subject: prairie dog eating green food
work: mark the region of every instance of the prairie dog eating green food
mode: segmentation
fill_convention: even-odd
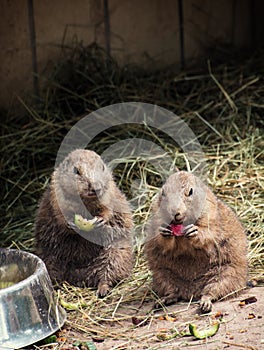
[[[131,211],[126,199],[114,182],[111,172],[98,154],[89,150],[77,149],[69,154],[53,172],[50,185],[41,199],[35,222],[35,242],[36,252],[44,261],[53,280],[66,281],[74,285],[92,287],[97,287],[99,296],[105,296],[115,284],[130,275],[133,261],[132,254],[132,245],[131,238],[133,225]],[[76,216],[85,222],[91,220],[92,223],[89,230],[84,230],[74,222]]]

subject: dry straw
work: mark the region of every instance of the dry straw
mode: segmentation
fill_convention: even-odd
[[[0,141],[2,153],[1,162],[1,245],[32,250],[33,242],[32,236],[34,216],[38,201],[48,183],[60,143],[67,132],[83,115],[101,107],[115,103],[131,101],[152,103],[164,107],[180,116],[194,131],[206,154],[208,167],[207,180],[213,191],[236,211],[245,226],[249,243],[249,276],[261,281],[264,277],[264,232],[263,228],[264,184],[263,98],[264,94],[262,52],[239,64],[209,64],[205,69],[179,73],[172,67],[151,72],[132,66],[120,67],[112,60],[107,59],[105,52],[96,46],[84,47],[78,45],[73,48],[64,48],[64,59],[52,70],[43,99],[37,106],[28,106],[20,99],[25,109],[23,115],[9,115],[2,112]],[[133,341],[136,349],[138,342],[146,345],[154,335],[148,327],[140,337],[131,321],[131,315],[142,315],[142,323],[147,316],[149,322],[156,317],[150,310],[155,296],[150,287],[151,278],[142,254],[142,243],[144,239],[144,226],[149,215],[150,204],[163,180],[149,158],[142,156],[116,159],[115,180],[133,202],[135,225],[135,265],[132,277],[121,283],[105,299],[98,299],[94,290],[75,288],[66,284],[58,290],[59,299],[69,311],[68,322],[70,327],[92,337],[117,339],[124,342],[124,348]],[[154,141],[173,157],[173,164],[182,170],[187,168],[186,159],[181,149],[164,135],[150,129],[132,127],[127,131],[113,128],[96,139],[89,147],[101,153],[110,145],[129,136],[148,139]],[[148,310],[140,311],[146,303]]]

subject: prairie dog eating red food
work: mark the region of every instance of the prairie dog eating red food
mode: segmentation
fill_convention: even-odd
[[[153,205],[152,212],[152,217],[149,224],[147,240],[145,246],[145,252],[149,267],[153,274],[153,287],[163,304],[173,303],[180,299],[186,300],[199,299],[202,312],[209,312],[212,308],[212,302],[242,289],[246,286],[247,274],[247,261],[246,254],[247,244],[245,232],[240,222],[234,212],[213,194],[211,190],[196,176],[184,171],[173,173],[166,181]]]

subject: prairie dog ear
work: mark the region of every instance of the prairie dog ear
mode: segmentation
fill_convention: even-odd
[[[179,168],[175,166],[174,169],[175,172],[180,172]]]

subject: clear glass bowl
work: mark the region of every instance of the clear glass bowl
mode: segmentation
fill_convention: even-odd
[[[50,335],[59,329],[64,323],[66,318],[66,314],[59,304],[55,297],[53,288],[44,262],[36,256],[30,253],[14,249],[0,249],[0,349],[17,349],[34,343]]]

